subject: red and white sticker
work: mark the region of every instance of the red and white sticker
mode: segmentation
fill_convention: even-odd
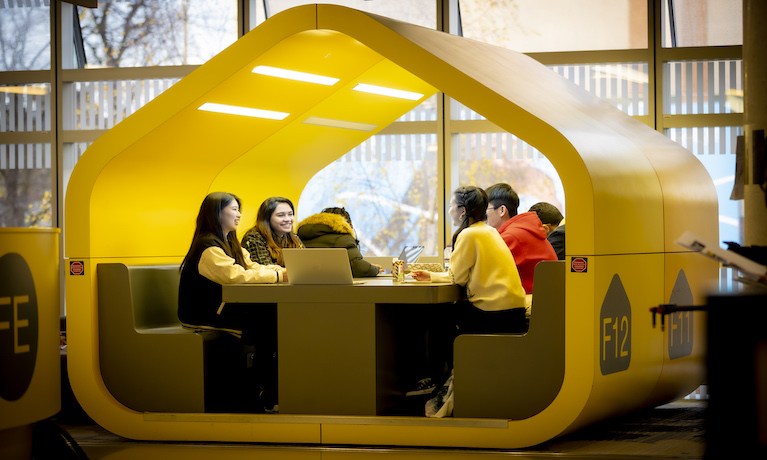
[[[585,273],[588,269],[588,265],[587,258],[579,257],[572,257],[571,260],[571,272]]]
[[[84,265],[82,261],[70,261],[70,275],[83,275],[84,273]]]

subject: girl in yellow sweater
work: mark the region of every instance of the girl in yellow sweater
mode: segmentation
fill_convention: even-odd
[[[429,366],[430,382],[421,381],[419,387],[434,388],[434,383],[444,381],[452,368],[452,343],[456,336],[463,333],[488,333],[521,332],[526,328],[525,313],[525,294],[513,256],[498,232],[485,223],[488,198],[484,190],[474,186],[459,187],[452,195],[448,213],[457,229],[452,238],[453,248],[447,273],[416,270],[410,273],[418,281],[451,282],[466,288],[466,299],[451,305],[450,311],[440,312],[441,324],[432,324],[429,336]],[[423,392],[408,392],[412,394],[423,394]]]

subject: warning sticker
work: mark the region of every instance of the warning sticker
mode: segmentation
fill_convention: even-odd
[[[588,267],[588,263],[587,258],[581,257],[572,257],[571,260],[571,272],[576,272],[583,273],[587,272]]]
[[[84,273],[84,263],[81,261],[70,261],[70,275],[83,275]]]

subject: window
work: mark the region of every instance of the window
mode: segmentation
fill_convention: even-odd
[[[664,78],[665,82],[663,98],[664,114],[675,115],[729,113],[743,113],[743,79],[742,60],[736,60],[668,62],[664,64]]]
[[[0,227],[50,227],[52,223],[52,189],[53,177],[51,167],[51,144],[35,142],[31,143],[0,143]],[[41,137],[51,130],[51,108],[50,85],[45,83],[0,86],[0,133],[40,133]]]
[[[51,144],[0,144],[0,227],[51,227],[53,207],[52,192]]]
[[[617,108],[632,116],[643,116],[648,115],[648,79],[646,63],[617,63],[613,64],[571,65],[549,66],[550,69],[601,99],[608,102]]]
[[[67,128],[81,130],[109,129],[137,110],[176,83],[179,79],[166,79],[130,80],[73,82],[69,88],[74,90],[72,101],[73,105],[72,109],[75,116],[69,122]]]
[[[307,184],[299,200],[298,220],[332,206],[345,207],[350,214],[364,257],[396,256],[404,245],[425,245],[424,256],[435,256],[442,253],[439,241],[439,214],[437,206],[440,201],[438,185],[438,164],[436,122],[436,96],[433,96],[399,119],[400,123],[419,121],[433,121],[433,131],[420,134],[383,134],[375,135],[320,171]]]
[[[742,45],[742,0],[662,0],[662,24],[663,28],[662,47],[680,47]]]
[[[432,0],[391,0],[379,1],[357,0],[328,0],[320,3],[339,5],[387,17],[433,29],[436,29],[436,2]],[[265,20],[280,12],[294,7],[308,4],[319,3],[315,1],[301,0],[251,0],[250,28],[254,28]]]
[[[501,0],[490,2],[483,0],[460,0],[460,17],[463,36],[524,53],[535,52],[569,51],[646,48],[648,44],[647,7],[646,1],[620,0]]]
[[[39,0],[29,2],[0,1],[0,71],[46,70],[51,68],[50,42],[50,8],[47,3]]]
[[[98,8],[78,8],[79,23],[85,55],[85,67],[141,67],[145,66],[202,64],[237,40],[237,5],[235,0],[211,2],[203,0],[168,0],[161,3],[150,0],[104,0],[98,2]]]
[[[719,239],[721,247],[727,247],[720,242],[727,241],[742,243],[742,201],[729,199],[734,186],[737,137],[743,134],[743,128],[739,126],[731,127],[708,127],[674,128],[664,130],[664,134],[692,152],[701,163],[706,167],[715,185],[719,204]]]

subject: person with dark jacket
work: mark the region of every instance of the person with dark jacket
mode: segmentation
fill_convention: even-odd
[[[353,278],[376,276],[381,270],[380,266],[369,262],[364,259],[359,248],[359,243],[356,237],[348,212],[342,207],[332,207],[323,209],[320,213],[308,217],[299,223],[296,233],[306,248],[346,248],[350,262]]]
[[[519,197],[509,184],[500,183],[488,187],[486,191],[488,196],[487,219],[488,225],[496,228],[512,253],[526,294],[533,294],[534,267],[541,261],[548,260],[558,260],[556,252],[547,238],[547,234],[538,215],[534,212],[526,212],[518,215]]]
[[[545,202],[540,202],[533,205],[528,211],[537,213],[547,233],[547,239],[555,250],[559,260],[564,260],[565,256],[565,219],[557,208],[552,204]]]
[[[274,283],[288,280],[286,269],[276,265],[261,265],[251,261],[249,253],[242,248],[237,238],[236,231],[241,216],[240,211],[241,202],[235,195],[223,192],[214,192],[205,197],[200,208],[190,249],[181,264],[178,303],[178,318],[184,326],[199,329],[224,330],[240,336],[246,345],[255,345],[255,367],[262,371],[260,378],[262,387],[259,396],[265,410],[272,411],[276,404],[276,363],[274,359],[276,352],[276,306],[262,305],[257,309],[244,304],[226,304],[222,302],[222,285],[240,283]]]

